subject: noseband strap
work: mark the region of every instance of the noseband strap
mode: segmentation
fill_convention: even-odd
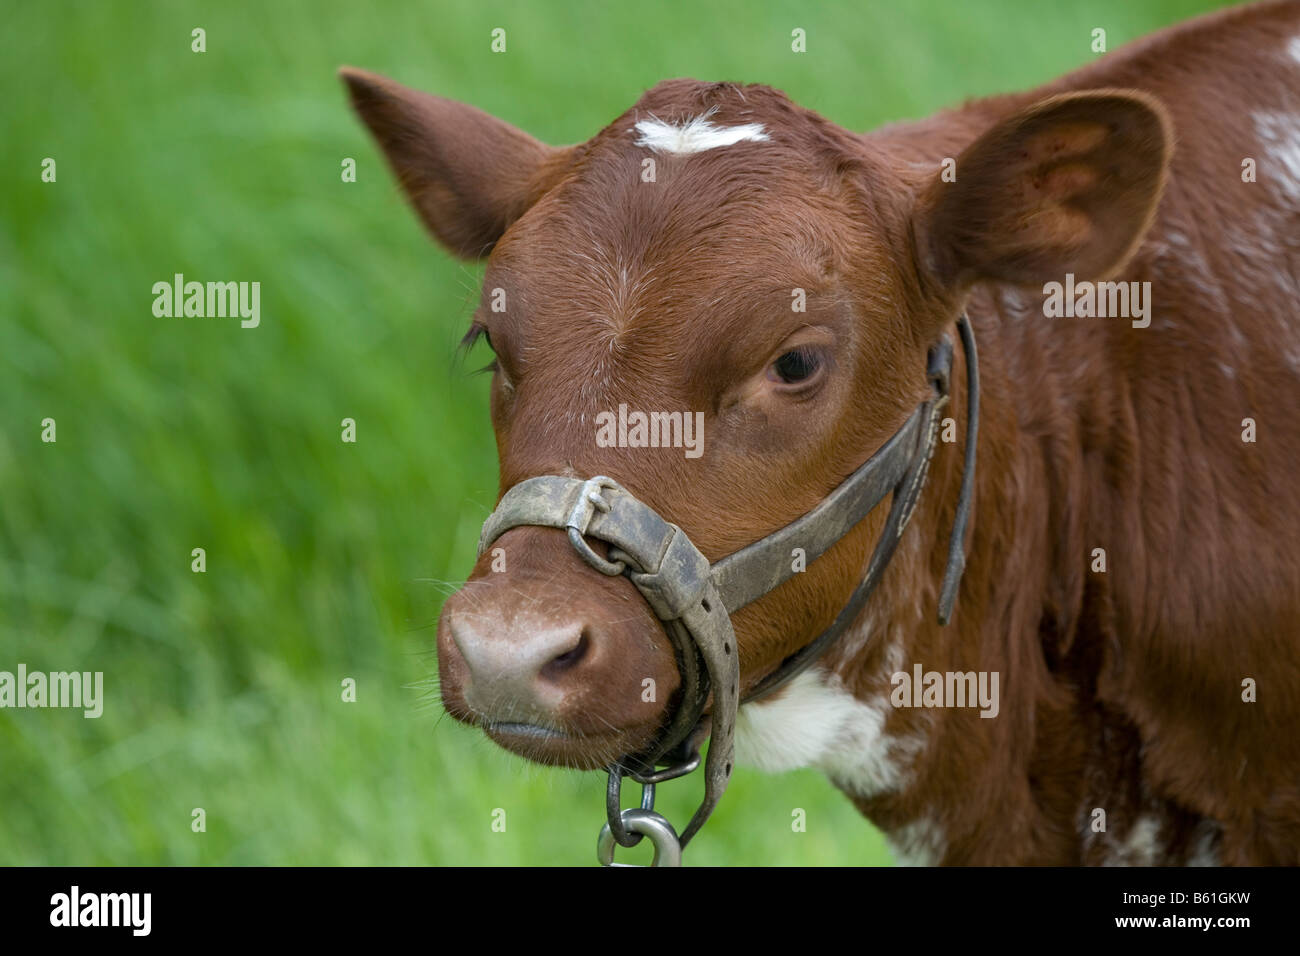
[[[480,556],[507,530],[524,525],[565,529],[575,550],[590,566],[608,575],[626,575],[642,594],[672,640],[681,682],[677,707],[654,743],[639,754],[624,756],[611,770],[608,834],[602,830],[602,860],[613,851],[609,836],[628,847],[641,838],[623,827],[630,820],[660,843],[673,828],[653,811],[653,785],[694,769],[704,736],[711,738],[705,768],[705,797],[678,841],[682,848],[699,829],[722,797],[733,769],[735,723],[739,706],[770,694],[808,667],[852,624],[875,589],[917,504],[936,445],[941,412],[949,399],[952,346],[946,335],[929,353],[927,375],[933,393],[913,411],[901,428],[867,461],[803,517],[711,565],[684,532],[607,476],[582,479],[548,475],[527,479],[508,490],[481,529]],[[890,511],[863,578],[831,625],[740,698],[738,654],[730,614],[776,589],[795,574],[793,549],[802,548],[807,562],[823,555],[891,494]],[[965,562],[964,538],[973,499],[979,392],[974,338],[965,314],[958,320],[967,371],[967,424],[962,481],[939,604],[939,623],[948,623]],[[649,805],[636,812],[618,810],[618,780],[627,775],[644,784]],[[587,540],[605,541],[608,552],[602,557]],[[656,772],[654,767],[667,763],[670,769]]]
[[[681,682],[679,703],[672,719],[650,750],[619,760],[619,771],[636,776],[649,775],[667,751],[694,736],[712,689],[717,698],[709,730],[711,741],[705,768],[705,799],[680,839],[682,847],[702,825],[722,795],[734,765],[734,725],[738,707],[739,671],[736,643],[729,614],[710,573],[709,563],[683,532],[609,478],[601,476],[587,480],[542,475],[522,482],[510,489],[483,527],[479,548],[480,555],[504,532],[517,526],[550,526],[607,542],[611,559],[602,558],[584,544],[576,550],[589,564],[605,573],[625,573],[640,591],[673,640]]]

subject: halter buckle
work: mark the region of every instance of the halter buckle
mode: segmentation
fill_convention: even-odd
[[[570,543],[578,553],[590,566],[609,576],[618,576],[626,569],[626,563],[622,561],[610,561],[599,556],[583,538],[596,512],[609,513],[611,506],[601,493],[605,489],[621,489],[617,482],[606,476],[596,476],[585,481],[581,487],[578,497],[565,525]]]

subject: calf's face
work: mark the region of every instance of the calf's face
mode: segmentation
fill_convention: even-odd
[[[731,553],[807,512],[885,441],[926,395],[925,351],[957,313],[965,288],[982,277],[1042,283],[1068,267],[1099,276],[1123,261],[1149,218],[1162,178],[1166,136],[1157,106],[1114,92],[1059,98],[996,126],[967,149],[957,166],[972,173],[960,186],[888,161],[882,153],[766,88],[669,80],[586,144],[555,149],[473,108],[410,90],[372,74],[344,70],[354,104],[381,146],[417,212],[438,240],[464,258],[487,257],[482,297],[468,336],[486,338],[495,355],[491,410],[500,461],[500,491],[536,475],[610,476],[683,530],[711,561]],[[679,679],[671,640],[632,583],[590,568],[559,530],[522,526],[502,535],[444,607],[437,632],[443,703],[454,717],[479,725],[498,743],[538,761],[595,769],[648,745],[671,712]],[[854,586],[885,517],[876,513],[778,591],[734,615],[744,690],[832,621]],[[676,415],[684,426],[669,447],[645,447],[635,434],[636,413]],[[634,426],[620,442],[620,418]]]

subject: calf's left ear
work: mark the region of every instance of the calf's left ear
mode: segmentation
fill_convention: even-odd
[[[955,181],[945,183],[940,176],[921,192],[914,216],[918,260],[923,273],[943,289],[957,292],[982,279],[1035,286],[1073,273],[1080,279],[1096,280],[1115,273],[1133,253],[1150,224],[1163,188],[1172,140],[1169,122],[1162,106],[1154,98],[1136,91],[1096,90],[1053,96],[1001,120],[964,150],[956,160]]]

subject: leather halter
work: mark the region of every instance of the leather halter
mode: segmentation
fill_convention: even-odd
[[[770,694],[810,666],[854,621],[878,583],[916,506],[936,444],[941,411],[949,399],[952,344],[946,335],[929,350],[927,376],[933,392],[877,452],[803,517],[711,565],[683,532],[607,476],[582,479],[548,475],[526,479],[508,490],[481,529],[479,556],[506,531],[522,525],[566,529],[571,543],[588,564],[607,575],[626,575],[645,598],[673,641],[682,686],[679,705],[654,743],[639,754],[624,756],[610,770],[607,824],[598,847],[604,863],[612,860],[613,841],[629,847],[649,833],[659,853],[674,861],[720,800],[733,770],[735,723],[739,706]],[[802,548],[809,562],[824,554],[892,493],[889,516],[860,583],[832,624],[740,699],[738,655],[730,614],[776,589],[796,573],[791,562],[793,548]],[[973,499],[979,400],[978,366],[973,332],[964,313],[958,321],[967,372],[967,420],[963,474],[938,609],[939,623],[948,624],[965,564],[965,534]],[[711,737],[705,768],[705,797],[678,840],[670,824],[653,810],[654,785],[695,770],[704,736]],[[628,776],[645,786],[641,810],[619,809],[621,777]],[[608,558],[603,558],[587,544],[586,537],[607,542]],[[711,716],[703,718],[711,695]]]

